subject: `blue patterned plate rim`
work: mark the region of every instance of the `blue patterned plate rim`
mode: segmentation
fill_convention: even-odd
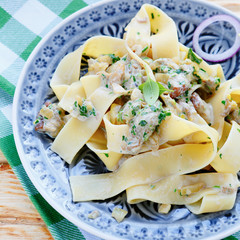
[[[107,234],[93,226],[85,222],[78,219],[65,209],[56,203],[56,199],[52,198],[48,193],[34,173],[32,168],[27,160],[26,151],[24,150],[19,123],[19,112],[24,83],[27,77],[29,67],[33,62],[39,52],[54,35],[56,33],[63,28],[69,23],[78,17],[91,10],[94,10],[106,4],[116,4],[120,1],[110,0],[106,0],[88,6],[78,11],[65,19],[59,24],[50,31],[40,42],[29,57],[23,69],[19,78],[14,97],[13,106],[13,127],[14,137],[17,149],[24,168],[27,174],[32,182],[36,188],[49,204],[54,208],[67,219],[73,223],[77,226],[93,234],[105,239],[110,239],[115,240],[123,239],[122,237],[118,237],[111,234]],[[228,229],[226,227],[223,232],[219,232],[211,236],[204,236],[201,238],[201,235],[198,235],[199,239],[218,239],[228,236],[232,234],[240,229],[240,224],[236,224]],[[184,1],[186,2],[196,4],[200,4],[201,6],[210,7],[221,12],[231,15],[240,20],[240,18],[224,8],[215,5],[211,3],[205,2],[197,0]],[[163,0],[157,2],[167,2],[174,3],[174,0]],[[184,237],[184,235],[180,238],[175,239],[189,239],[188,236]],[[141,238],[133,236],[132,240],[133,239],[144,239],[146,238]],[[147,0],[143,2],[150,3],[150,0]],[[67,51],[66,47],[62,50]],[[180,224],[178,229],[182,228]],[[161,239],[169,239],[164,237]],[[182,0],[177,2],[183,2]],[[138,223],[136,225],[138,228]]]

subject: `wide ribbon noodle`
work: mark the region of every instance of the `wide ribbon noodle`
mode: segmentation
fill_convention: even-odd
[[[128,25],[123,39],[104,36],[97,36],[89,39],[75,51],[65,56],[58,65],[51,82],[51,86],[59,101],[59,106],[69,114],[68,120],[55,139],[52,145],[52,150],[61,156],[66,162],[71,163],[78,152],[85,144],[96,153],[111,173],[76,176],[69,176],[74,201],[103,200],[114,196],[126,190],[127,200],[131,205],[147,200],[162,204],[171,204],[184,205],[195,214],[225,210],[233,207],[239,185],[237,174],[240,168],[240,156],[237,145],[240,141],[240,113],[239,109],[240,99],[240,75],[226,82],[221,65],[209,65],[188,48],[179,43],[175,23],[162,10],[145,3]],[[81,66],[86,56],[88,60],[88,73],[79,79]],[[148,103],[153,93],[158,95],[154,102]]]

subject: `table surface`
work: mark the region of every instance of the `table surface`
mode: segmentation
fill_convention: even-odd
[[[53,238],[47,228],[45,224],[37,211],[24,191],[21,185],[8,163],[1,151],[0,152],[0,240],[22,240],[29,239],[37,240],[35,239],[44,240],[52,240]],[[206,0],[209,2],[215,3],[228,9],[232,11],[240,16],[240,0]]]

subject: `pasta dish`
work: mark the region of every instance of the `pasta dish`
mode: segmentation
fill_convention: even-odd
[[[240,156],[237,145],[240,141],[240,74],[227,82],[220,64],[210,65],[202,59],[191,49],[179,43],[174,21],[158,8],[145,3],[127,26],[123,39],[104,36],[92,37],[76,50],[62,58],[52,78],[50,85],[58,99],[58,103],[46,102],[41,109],[35,122],[35,130],[50,135],[53,139],[52,150],[65,161],[70,164],[80,149],[86,144],[88,148],[95,152],[111,172],[102,174],[71,176],[70,183],[74,201],[104,200],[126,191],[127,200],[131,205],[147,200],[161,204],[158,210],[162,213],[170,212],[171,205],[184,205],[195,214],[231,209],[234,205],[239,184],[237,174],[240,169]],[[84,59],[88,60],[88,72],[80,78],[80,67]]]

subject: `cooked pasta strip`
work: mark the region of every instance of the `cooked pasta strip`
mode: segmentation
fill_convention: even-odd
[[[129,24],[126,29],[126,39],[131,49],[138,53],[147,53],[151,54],[153,59],[157,59],[161,57],[169,57],[167,58],[177,57],[179,53],[178,37],[177,36],[176,26],[173,20],[169,17],[161,10],[153,6],[148,4],[144,4],[136,15]],[[171,46],[171,48],[168,47]]]
[[[174,141],[182,139],[187,136],[191,135],[191,142],[199,143],[213,141],[215,148],[218,140],[218,135],[216,131],[208,126],[206,123],[202,125],[198,125],[192,122],[190,122],[173,114],[162,122],[159,127],[158,133],[159,137],[158,141],[159,145],[160,145],[169,141]],[[108,112],[103,119],[105,124],[107,139],[107,146],[109,150],[120,153],[129,153],[123,148],[125,141],[125,137],[128,138],[131,131],[130,127],[126,124],[117,125],[110,123],[110,115]],[[143,152],[149,150],[148,146],[148,142],[143,146],[141,151]]]
[[[229,123],[225,121],[224,122],[224,126],[222,136],[218,143],[218,151],[220,150],[227,140],[232,127],[233,126]]]
[[[199,64],[195,63],[194,62],[194,67],[198,69],[204,69],[209,76],[214,77],[219,77],[221,83],[226,82],[223,70],[220,64],[210,65],[202,59],[202,60]],[[187,59],[188,51],[189,53],[189,48],[180,43],[179,42],[179,47],[181,55],[185,56],[180,60],[185,60]]]
[[[189,210],[195,214],[199,214],[212,212],[216,212],[225,210],[229,210],[233,208],[235,202],[236,196],[236,192],[234,191],[233,193],[225,194],[212,194],[206,195],[200,200],[199,201],[192,204],[187,204],[186,206]]]
[[[89,75],[85,76],[82,76],[80,80],[82,84],[85,91],[86,97],[89,97],[95,90],[101,86],[101,80],[99,76],[100,75]]]
[[[83,54],[93,57],[97,57],[102,54],[112,54],[114,53],[121,57],[127,53],[125,46],[125,41],[120,39],[115,38],[106,36],[96,36],[98,37],[93,37],[87,40],[84,45],[83,45],[73,52],[68,54],[62,59],[53,75],[50,86],[60,101],[64,94],[67,89],[67,86],[79,80],[80,74],[80,66]]]
[[[230,87],[231,83],[230,81],[226,81],[220,86],[218,90],[214,95],[213,97],[209,99],[208,103],[209,103],[213,106],[214,120],[214,124],[210,125],[217,130],[219,134],[219,138],[221,138],[222,133],[224,125],[224,117],[225,105],[221,103],[226,99],[230,92]]]
[[[80,72],[80,67],[82,52],[83,52],[84,46],[82,46],[73,52],[68,54],[62,59],[54,73],[50,83],[50,85],[55,94],[60,101],[69,85],[78,80],[79,80]]]
[[[64,159],[66,162],[71,163],[74,157],[77,153],[83,146],[91,137],[98,128],[102,120],[103,116],[109,107],[118,96],[119,98],[119,94],[115,94],[109,90],[105,88],[98,88],[90,97],[89,99],[92,103],[94,107],[96,112],[96,116],[89,117],[88,121],[82,121],[76,118],[72,117],[63,128],[55,139],[52,145],[51,149]]]
[[[240,166],[239,153],[238,145],[240,141],[240,125],[233,121],[232,124],[231,129],[226,141],[219,151],[215,158],[211,164],[211,165],[217,172],[232,173],[236,173],[240,170]]]
[[[109,150],[107,147],[107,143],[103,130],[100,129],[102,128],[99,128],[90,139],[87,143],[87,145],[92,151],[96,153],[106,166],[108,170],[112,171],[116,169],[118,167],[118,163],[122,155],[121,153],[117,153]]]
[[[81,81],[78,81],[73,83],[69,86],[68,87],[66,91],[62,97],[61,101],[59,102],[59,106],[69,113],[72,112],[74,104],[75,101],[79,98],[86,98],[86,95],[82,84]]]
[[[215,155],[214,149],[212,143],[207,144],[187,144],[179,145],[159,150],[155,152],[148,152],[134,156],[125,161],[116,172],[111,173],[81,176],[71,176],[70,181],[73,194],[73,201],[84,201],[106,199],[116,195],[126,189],[135,185],[151,183],[166,177],[173,175],[180,175],[198,170],[209,164]]]
[[[133,186],[127,189],[127,201],[132,204],[147,200],[163,204],[169,204],[186,205],[193,213],[198,214],[208,212],[212,212],[230,209],[232,208],[236,197],[237,189],[240,185],[236,174],[226,173],[203,173],[201,174],[172,176],[159,181],[144,185]]]

